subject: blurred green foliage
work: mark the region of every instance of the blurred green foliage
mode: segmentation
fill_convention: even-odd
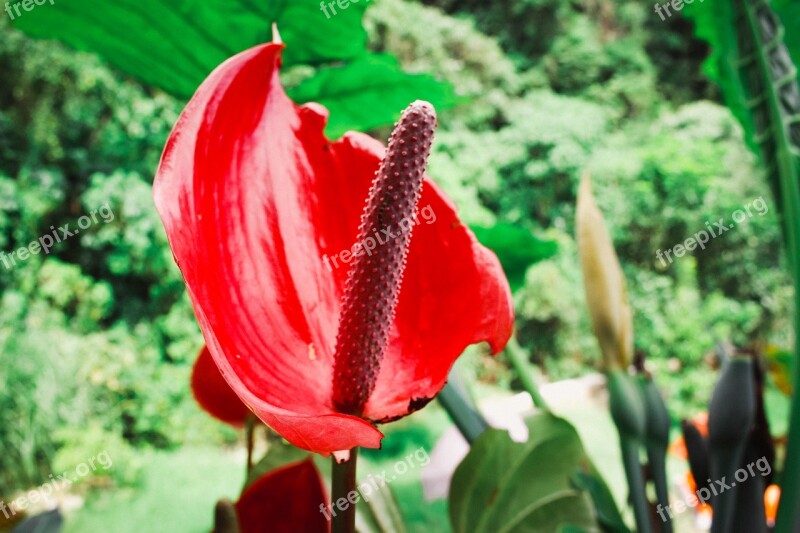
[[[705,405],[714,375],[713,348],[716,341],[789,343],[791,286],[781,267],[780,233],[769,191],[745,145],[739,125],[700,73],[704,46],[691,38],[691,28],[677,16],[667,24],[655,19],[648,6],[632,0],[579,2],[565,0],[425,1],[396,0],[371,3],[364,20],[370,51],[395,55],[407,73],[431,73],[449,82],[463,105],[442,113],[429,171],[455,201],[465,222],[482,228],[515,227],[520,242],[556,242],[556,254],[540,253],[526,272],[508,272],[520,281],[515,296],[519,341],[551,379],[577,376],[593,368],[600,356],[589,326],[574,239],[574,194],[582,172],[592,173],[595,193],[608,222],[628,280],[637,344],[647,352],[674,416],[688,416]],[[7,254],[107,203],[114,216],[9,269],[0,264],[0,370],[0,489],[37,484],[57,465],[83,460],[88,442],[69,430],[86,427],[91,419],[91,442],[109,442],[111,458],[125,457],[131,446],[171,447],[184,443],[229,441],[236,436],[200,413],[187,390],[190,368],[202,340],[151,199],[151,181],[164,141],[181,108],[181,102],[118,74],[93,56],[22,36],[3,21],[0,27],[0,250]],[[665,265],[655,256],[762,196],[769,208],[687,256]],[[482,375],[510,382],[497,360],[485,359]],[[317,71],[306,67],[285,73],[288,86],[297,86]]]
[[[193,440],[230,439],[196,407],[186,389],[191,365],[202,341],[151,199],[151,177],[167,135],[180,110],[178,102],[124,80],[91,55],[76,53],[50,43],[32,41],[4,26],[0,35],[0,68],[6,81],[0,88],[0,245],[7,261],[0,263],[0,432],[0,487],[22,487],[42,482],[56,466],[67,468],[65,457],[80,458],[91,449],[64,428],[84,430],[91,419],[96,442],[105,442],[111,456],[125,457],[129,445],[144,444],[166,447]],[[85,230],[54,245],[51,250],[11,263],[11,253],[67,223],[74,232],[79,218],[105,205],[109,208]]]

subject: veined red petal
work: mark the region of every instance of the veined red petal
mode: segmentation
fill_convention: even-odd
[[[328,500],[321,477],[311,458],[297,463],[293,463],[269,472],[257,480],[244,491],[235,505],[241,533],[292,533],[296,532],[327,533],[330,528],[330,523],[320,510],[320,505],[327,506]]]
[[[323,453],[360,446],[379,447],[381,435],[368,421],[335,412],[332,400],[333,356],[343,291],[350,263],[346,253],[355,244],[362,208],[385,148],[367,135],[351,133],[332,143],[322,134],[328,113],[319,105],[295,106],[285,95],[278,78],[282,45],[268,44],[245,51],[224,63],[205,81],[182,114],[167,143],[154,186],[154,198],[212,356],[231,387],[260,418],[296,446]],[[487,339],[497,352],[510,337],[513,319],[510,292],[495,255],[478,244],[471,232],[457,220],[454,207],[435,184],[426,178],[419,206],[429,206],[436,220],[429,223],[421,215],[414,231],[389,348],[364,416],[375,421],[405,415],[440,389],[453,362],[468,344]]]
[[[221,421],[236,427],[243,427],[252,413],[233,391],[222,376],[208,349],[204,346],[201,350],[194,364],[191,379],[191,386],[195,399],[202,408],[211,415]]]

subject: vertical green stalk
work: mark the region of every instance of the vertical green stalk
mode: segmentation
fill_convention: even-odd
[[[638,378],[646,415],[646,436],[645,441],[650,473],[651,473],[656,492],[658,503],[663,507],[667,507],[669,503],[668,483],[666,471],[666,456],[669,443],[670,421],[669,414],[657,386],[649,375],[639,375]],[[660,529],[664,533],[672,533],[673,529],[671,520],[666,520]]]
[[[651,533],[652,527],[650,520],[649,505],[646,494],[646,486],[640,459],[640,452],[646,428],[646,416],[639,391],[629,375],[622,370],[614,369],[607,372],[608,387],[610,404],[612,418],[618,430],[623,461],[629,488],[629,496],[633,509],[638,533]]]
[[[646,485],[639,454],[640,454],[641,442],[636,438],[620,434],[620,442],[623,461],[626,477],[629,488],[629,497],[634,513],[637,533],[649,533],[652,531],[651,526],[649,508],[649,503],[646,497]]]
[[[490,426],[479,412],[467,391],[463,381],[454,367],[449,374],[448,382],[437,396],[438,400],[456,426],[470,445]]]
[[[790,423],[786,448],[785,462],[781,476],[781,495],[776,522],[775,533],[795,533],[800,530],[800,343],[798,339],[800,335],[800,272],[795,272],[795,348],[793,390],[791,405]]]
[[[764,493],[766,489],[764,476],[755,475],[740,483],[736,483],[738,492],[735,509],[735,530],[750,533],[767,533],[766,515]],[[753,434],[746,448],[743,458],[740,464],[742,468],[756,461],[761,457],[759,449]]]
[[[357,486],[356,475],[357,453],[358,448],[353,448],[347,461],[338,462],[335,456],[332,459],[332,480],[331,501],[334,505],[341,499],[348,500],[348,495],[355,491]],[[354,503],[348,502],[351,504],[339,506],[339,509],[345,506],[345,510],[333,515],[331,533],[355,533],[356,507]]]
[[[518,375],[526,392],[530,394],[534,404],[539,410],[549,411],[549,407],[539,391],[538,387],[533,376],[533,370],[527,358],[519,344],[515,336],[512,336],[507,345],[505,351],[513,368],[514,368]]]

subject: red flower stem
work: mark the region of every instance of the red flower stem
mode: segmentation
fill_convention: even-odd
[[[356,478],[357,448],[353,448],[350,452],[349,460],[339,463],[332,455],[332,475],[331,510],[339,511],[332,516],[332,533],[355,533],[356,505],[347,499],[349,494],[354,500],[353,494],[356,490],[357,483]],[[337,506],[337,501],[346,500],[341,506]],[[340,510],[344,507],[344,511]]]

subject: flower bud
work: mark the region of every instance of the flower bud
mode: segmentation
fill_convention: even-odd
[[[577,242],[583,272],[587,303],[594,333],[598,340],[607,370],[618,368],[626,368],[631,363],[633,352],[633,336],[632,313],[628,303],[626,284],[621,268],[602,214],[597,206],[591,190],[590,178],[587,173],[581,181],[577,198],[576,221]]]

